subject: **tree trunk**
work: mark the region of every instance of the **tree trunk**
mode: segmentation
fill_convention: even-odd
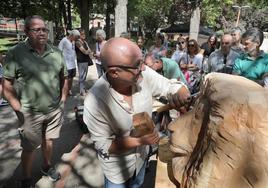
[[[66,7],[64,1],[65,0],[59,0],[59,12],[61,12],[63,19],[64,23],[63,23],[64,25],[65,31],[67,27],[67,20]]]
[[[189,35],[190,39],[194,39],[197,40],[198,38],[199,29],[200,21],[200,8],[197,6],[193,11],[191,16],[190,23],[190,31]]]
[[[114,7],[113,2],[109,1],[111,0],[106,0],[107,9],[106,12],[106,21],[105,19],[106,25],[105,30],[107,38],[108,40],[111,36],[111,27],[110,20],[111,22],[110,14],[114,13],[113,12]]]
[[[117,4],[115,8],[115,37],[119,37],[122,32],[127,32],[127,6],[128,0],[117,0]]]
[[[71,0],[67,0],[67,20],[68,18],[67,25],[67,29],[72,29],[72,24],[71,9]]]
[[[80,0],[80,14],[81,24],[81,28],[85,30],[86,38],[89,39],[89,12],[90,8],[89,10],[90,5],[92,5],[92,1],[90,0]]]

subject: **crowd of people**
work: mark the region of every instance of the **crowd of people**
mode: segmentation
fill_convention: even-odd
[[[128,33],[123,33],[121,37],[106,40],[106,33],[102,30],[97,30],[95,50],[91,50],[85,38],[85,33],[84,29],[68,31],[68,35],[61,40],[58,47],[48,44],[48,30],[42,17],[38,16],[30,16],[25,21],[25,33],[28,38],[25,42],[19,43],[8,51],[0,78],[3,79],[3,94],[5,98],[16,113],[19,121],[19,133],[21,140],[22,152],[21,157],[23,173],[21,187],[32,187],[32,174],[31,170],[34,157],[34,151],[40,144],[43,152],[43,163],[41,172],[54,181],[60,180],[61,176],[51,163],[54,139],[58,138],[63,121],[63,109],[68,96],[72,95],[72,83],[78,68],[79,80],[79,92],[81,96],[85,96],[83,120],[89,131],[94,144],[104,173],[105,187],[132,188],[140,187],[143,183],[150,145],[157,144],[160,138],[157,130],[149,134],[139,137],[131,137],[133,115],[141,112],[145,112],[152,117],[154,100],[163,98],[169,103],[170,107],[183,114],[187,109],[183,108],[189,101],[191,94],[197,93],[203,76],[211,72],[217,72],[240,75],[256,82],[264,87],[268,87],[268,55],[259,49],[264,39],[263,32],[255,28],[247,30],[243,33],[239,28],[235,28],[229,33],[224,33],[219,40],[216,35],[210,36],[206,42],[200,46],[196,40],[181,35],[176,40],[175,49],[170,49],[169,43],[161,32],[156,34],[154,44],[149,48],[145,48],[145,39],[139,36],[137,42],[131,41]],[[95,62],[98,78],[95,84],[88,91],[85,85],[88,67]]]
[[[241,29],[236,27],[225,33],[218,38],[215,33],[209,36],[207,42],[200,45],[198,43],[195,39],[191,39],[187,36],[180,35],[176,40],[176,48],[163,44],[170,44],[175,42],[173,41],[165,42],[164,34],[158,33],[155,38],[155,44],[147,51],[143,46],[141,47],[143,55],[146,50],[146,56],[153,56],[156,62],[175,61],[178,65],[178,70],[172,70],[175,72],[180,72],[184,73],[176,78],[179,80],[185,81],[192,94],[193,93],[198,92],[198,87],[203,76],[211,72],[218,72],[243,76],[260,84],[265,87],[268,87],[266,83],[267,78],[267,60],[266,53],[259,49],[264,39],[264,35],[262,31],[256,28],[252,28],[247,30],[243,33]],[[158,68],[152,67],[163,75],[165,75],[166,67],[168,66],[158,66]],[[167,51],[171,51],[171,55],[167,54]],[[173,63],[169,63],[170,67]],[[241,60],[243,65],[240,65]],[[243,62],[248,62],[248,66],[247,64]]]

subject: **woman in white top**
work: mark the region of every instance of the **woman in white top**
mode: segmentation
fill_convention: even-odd
[[[102,48],[106,42],[106,34],[104,30],[100,29],[99,28],[96,32],[96,40],[97,40],[96,44],[96,48],[94,56],[96,58],[95,62],[97,70],[98,77],[100,78],[103,74],[105,72],[103,68],[102,63],[100,60],[100,53]]]
[[[194,93],[198,91],[196,90],[201,78],[201,74],[203,58],[203,55],[199,53],[200,51],[199,45],[198,44],[196,40],[192,39],[191,38],[188,42],[187,47],[187,54],[186,52],[185,57],[187,64],[187,68],[190,73],[190,84],[189,82],[191,92]]]

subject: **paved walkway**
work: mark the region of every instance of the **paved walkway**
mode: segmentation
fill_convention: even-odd
[[[83,99],[79,94],[78,83],[77,76],[74,81],[74,85],[73,90],[76,95],[68,98],[65,108],[64,122],[59,139],[55,140],[53,161],[57,168],[61,173],[62,177],[60,181],[53,183],[41,174],[40,170],[42,162],[40,147],[37,149],[33,167],[34,180],[37,188],[98,188],[103,187],[103,174],[89,135],[83,135],[75,119],[75,114],[73,110],[76,105],[83,104]],[[19,181],[21,178],[21,169],[20,156],[21,152],[19,136],[17,130],[18,125],[16,116],[12,109],[8,106],[4,107],[0,107],[0,187],[13,188],[19,187]],[[156,163],[154,160],[150,162],[151,167],[149,172],[146,175],[144,188],[154,188],[153,184],[154,180]],[[90,66],[87,79],[87,88],[90,88],[97,78],[95,66]]]

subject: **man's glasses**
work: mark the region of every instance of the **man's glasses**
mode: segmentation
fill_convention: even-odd
[[[31,28],[28,30],[34,33],[40,33],[41,31],[45,33],[48,33],[49,31],[49,29],[45,28]]]
[[[186,42],[179,42],[176,44],[181,45],[185,43]]]
[[[117,67],[125,70],[129,69],[136,70],[140,71],[142,67],[142,65],[145,63],[142,61],[140,62],[135,66],[119,65],[114,65],[108,66],[108,68]]]
[[[228,42],[223,42],[220,44],[225,45],[230,45],[232,43]]]

